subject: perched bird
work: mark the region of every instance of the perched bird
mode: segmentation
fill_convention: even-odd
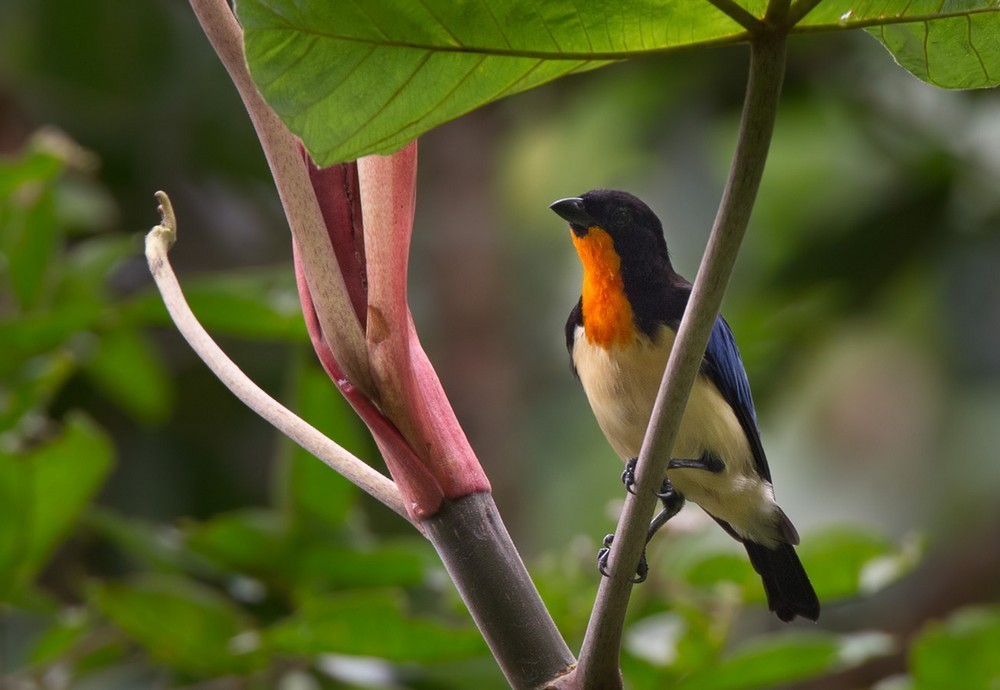
[[[566,340],[574,372],[582,384],[599,425],[614,450],[627,464],[622,479],[631,492],[635,465],[671,348],[691,291],[691,284],[673,270],[659,219],[640,199],[622,191],[594,190],[580,196],[558,200],[549,207],[569,224],[572,239],[583,266],[582,295],[566,323]],[[759,434],[749,383],[730,328],[720,315],[715,324],[678,433],[660,496],[665,507],[650,526],[649,537],[682,506],[685,498],[699,505],[734,538],[745,546],[750,562],[761,577],[770,609],[784,622],[799,616],[816,621],[821,606],[793,546],[800,542],[795,527],[775,501],[769,469]]]

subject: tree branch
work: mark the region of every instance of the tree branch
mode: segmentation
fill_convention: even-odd
[[[759,34],[752,40],[749,78],[736,150],[717,217],[661,384],[638,462],[636,495],[627,496],[614,541],[609,577],[603,578],[581,652],[574,687],[591,688],[610,688],[621,686],[619,660],[625,612],[632,586],[632,579],[644,545],[646,528],[657,500],[654,493],[661,485],[679,426],[742,241],[761,179],[772,134],[783,79],[786,43],[784,30]]]
[[[258,93],[246,66],[241,30],[226,0],[191,0],[192,7],[205,33],[231,77],[244,103],[257,133],[270,168],[303,265],[305,274],[322,328],[323,334],[343,371],[352,384],[377,403],[369,369],[365,336],[351,304],[343,276],[331,247],[330,240],[307,170],[294,137]]]
[[[271,397],[251,380],[226,355],[200,324],[188,305],[168,259],[168,252],[176,240],[176,221],[170,200],[164,192],[156,192],[163,221],[151,230],[146,237],[146,255],[149,266],[170,315],[178,329],[193,349],[223,384],[251,409],[307,451],[405,519],[410,520],[402,498],[393,482],[341,447]]]

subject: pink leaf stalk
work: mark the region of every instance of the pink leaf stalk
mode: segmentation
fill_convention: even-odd
[[[491,490],[487,480],[451,408],[439,380],[419,342],[407,302],[407,266],[415,203],[416,142],[391,157],[374,156],[324,169],[317,168],[303,149],[303,155],[354,312],[366,333],[369,361],[374,382],[373,401],[347,379],[324,338],[297,250],[293,243],[297,282],[308,331],[322,366],[371,431],[415,521],[423,520],[439,511],[442,500]]]
[[[366,327],[367,309],[367,284],[362,211],[360,197],[360,188],[356,162],[338,164],[325,168],[318,168],[300,143],[299,148],[307,167],[309,176],[329,235],[334,252],[342,273],[350,300],[362,328]]]
[[[417,148],[415,141],[392,156],[369,156],[358,161],[368,277],[368,308],[367,337],[370,369],[380,395],[383,412],[392,419],[439,484],[445,497],[452,499],[478,492],[489,492],[490,485],[456,418],[436,374],[420,344],[408,306],[407,295],[407,267],[415,207]]]
[[[321,328],[297,252],[293,240],[293,252],[298,290],[305,320],[312,344],[324,369],[355,411],[370,430],[392,476],[406,502],[407,511],[417,524],[429,515],[434,514],[440,507],[443,497],[441,490],[434,478],[422,463],[396,428],[365,395],[346,378],[322,334]]]

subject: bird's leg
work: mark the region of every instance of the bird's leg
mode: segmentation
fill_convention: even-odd
[[[700,459],[671,459],[668,464],[668,470],[677,469],[697,469],[707,471],[713,473],[719,473],[725,470],[725,464],[723,460],[712,453],[705,452]]]
[[[678,513],[685,503],[685,499],[683,495],[674,489],[669,479],[665,478],[661,487],[661,491],[656,494],[661,500],[664,507],[653,519],[650,523],[647,533],[646,543],[650,541],[656,532]]]
[[[626,461],[625,468],[621,476],[621,480],[627,491],[632,494],[635,495],[634,487],[636,479],[636,468],[638,457],[633,457]]]
[[[664,505],[663,509],[652,519],[647,530],[646,545],[651,540],[655,533],[680,511],[684,504],[685,500],[682,494],[673,489],[669,479],[664,479],[661,491],[656,494]],[[609,576],[607,568],[614,536],[613,534],[607,534],[603,541],[603,546],[598,553],[598,570],[605,577]],[[636,575],[631,581],[636,584],[643,582],[648,577],[648,564],[644,547],[636,571]]]

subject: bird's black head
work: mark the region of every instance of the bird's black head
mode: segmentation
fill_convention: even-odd
[[[593,190],[581,196],[558,200],[549,207],[569,223],[573,241],[583,267],[583,283],[580,306],[582,320],[588,340],[604,348],[632,342],[637,330],[653,338],[663,323],[675,325],[683,311],[688,284],[672,269],[660,221],[645,203],[628,193],[609,190]]]
[[[636,197],[626,192],[611,190],[592,190],[579,197],[573,197],[559,200],[550,205],[551,209],[569,223],[578,244],[594,231],[602,231],[609,236],[625,270],[632,266],[661,262],[669,257],[660,221],[649,207]]]

